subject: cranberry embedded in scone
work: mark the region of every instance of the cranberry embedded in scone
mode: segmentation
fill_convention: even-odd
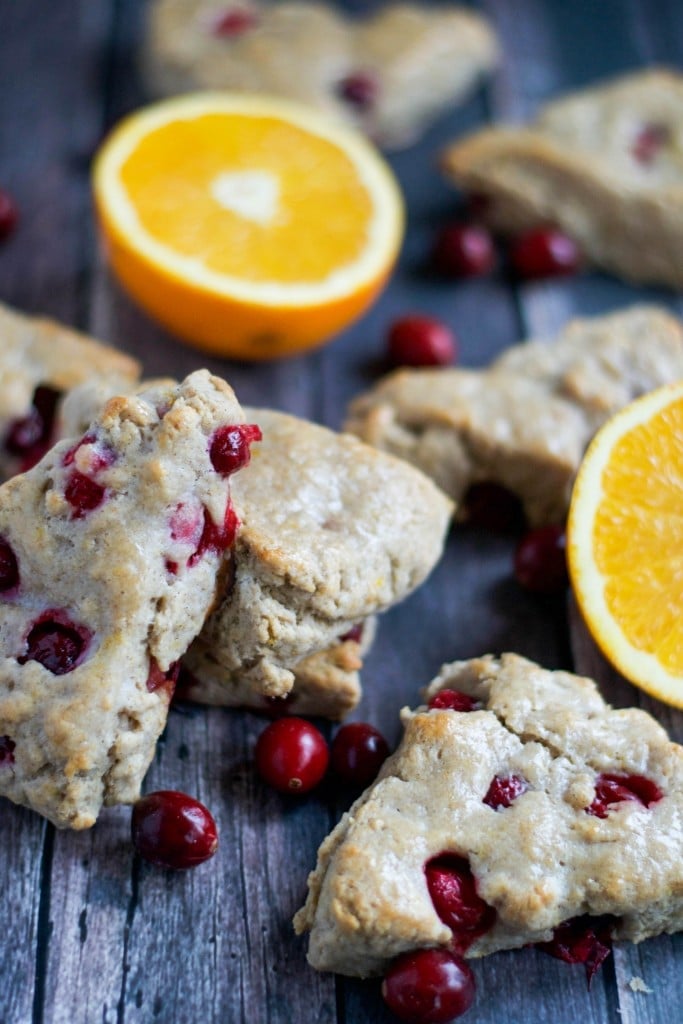
[[[452,947],[459,953],[465,952],[474,941],[493,927],[496,919],[496,911],[477,895],[475,878],[467,860],[454,854],[443,853],[428,861],[424,869],[430,895],[435,909],[439,917],[453,932]]]
[[[37,661],[54,675],[63,675],[74,669],[83,658],[91,637],[91,632],[84,627],[73,623],[66,613],[58,609],[45,611],[35,622],[28,632],[25,643],[25,652],[16,659],[22,665],[29,661]]]
[[[216,17],[211,24],[211,31],[213,35],[220,37],[236,37],[255,27],[258,23],[258,17],[256,12],[244,7],[237,6],[227,9]]]
[[[14,760],[14,752],[16,745],[12,739],[7,735],[0,736],[0,766],[13,764]]]
[[[238,424],[221,427],[215,432],[210,445],[210,459],[215,470],[223,476],[231,475],[248,464],[250,460],[250,443],[262,440],[262,433],[258,425],[248,424]]]
[[[14,421],[10,426],[4,441],[4,446],[8,453],[21,458],[21,472],[27,471],[35,465],[49,449],[52,441],[57,404],[61,396],[61,392],[46,386],[38,386],[34,391],[31,410],[23,417]]]
[[[154,657],[150,657],[150,661],[149,672],[146,683],[146,687],[149,692],[154,692],[165,687],[169,691],[169,696],[173,696],[180,669],[180,661],[175,661],[166,672],[161,669]]]
[[[208,510],[204,509],[204,523],[202,533],[197,548],[188,561],[188,567],[194,566],[204,554],[210,551],[217,553],[221,553],[231,547],[234,541],[237,530],[240,524],[239,520],[229,499],[228,501],[223,523],[219,525],[212,520]]]
[[[376,76],[366,71],[359,70],[348,75],[339,82],[337,88],[337,94],[352,106],[362,111],[371,108],[377,99],[379,92],[379,83]]]
[[[512,774],[507,776],[495,776],[490,785],[483,802],[495,810],[509,807],[515,799],[527,791],[529,787],[527,781],[521,776]]]
[[[9,543],[0,537],[0,593],[8,593],[18,586],[19,580],[19,571],[16,557]]]
[[[660,151],[670,140],[670,130],[666,124],[658,123],[649,123],[642,126],[634,139],[631,149],[631,153],[637,162],[644,165],[649,165],[653,162]]]
[[[64,495],[73,510],[72,518],[77,519],[82,518],[88,513],[100,506],[104,500],[106,492],[105,487],[75,469],[70,475],[65,486]]]
[[[466,693],[452,689],[445,689],[436,693],[430,700],[428,705],[429,709],[446,709],[467,712],[477,710],[481,707],[480,703]]]
[[[608,816],[608,808],[621,802],[636,802],[647,808],[662,799],[663,793],[656,783],[644,776],[632,774],[623,774],[601,773],[596,780],[595,787],[595,798],[587,809],[587,813],[603,819]]]

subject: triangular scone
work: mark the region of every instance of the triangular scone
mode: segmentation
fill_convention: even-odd
[[[173,94],[199,88],[240,90],[288,97],[306,103],[367,132],[382,145],[395,148],[412,142],[438,114],[458,103],[483,74],[491,70],[497,61],[498,47],[493,30],[484,18],[458,5],[431,8],[416,4],[390,4],[368,18],[349,18],[341,11],[323,3],[232,3],[228,0],[155,0],[151,7],[143,58],[148,85],[155,94]]]
[[[505,232],[518,232],[539,225],[556,224],[574,238],[588,261],[633,281],[665,284],[678,289],[683,288],[683,156],[683,75],[672,71],[646,70],[547,104],[528,128],[498,127],[481,131],[455,143],[443,154],[443,167],[448,177],[461,189],[485,197],[482,213],[494,227]]]
[[[500,950],[551,941],[558,925],[586,914],[608,921],[613,937],[634,941],[683,928],[683,748],[671,742],[653,718],[638,709],[614,710],[604,703],[592,681],[564,672],[550,672],[518,656],[511,654],[448,664],[426,691],[427,700],[446,690],[470,696],[475,710],[425,709],[404,713],[405,733],[399,749],[384,765],[377,780],[354,805],[320,847],[317,869],[310,875],[308,900],[295,919],[296,931],[310,930],[309,960],[315,968],[353,975],[380,974],[396,955],[416,948],[450,946],[472,958]],[[435,908],[428,879],[435,866],[467,878],[478,916],[463,931],[447,926]]]
[[[94,822],[101,805],[134,801],[165,721],[177,662],[201,627],[215,597],[225,549],[232,543],[236,527],[227,478],[215,469],[213,448],[222,428],[242,423],[244,416],[228,384],[199,370],[177,386],[155,388],[132,397],[112,397],[81,439],[59,442],[34,469],[5,483],[0,494],[0,793],[39,812],[61,827],[86,828]]]
[[[642,393],[683,378],[683,330],[679,322],[663,310],[652,307],[635,307],[604,317],[572,321],[553,342],[537,341],[513,346],[484,371],[446,368],[395,371],[351,403],[346,428],[374,446],[406,459],[430,475],[443,490],[460,503],[472,485],[483,481],[499,483],[519,497],[531,525],[564,520],[572,484],[586,447],[597,429],[615,412]]]
[[[285,696],[293,687],[295,666],[310,655],[328,649],[357,624],[403,599],[426,578],[440,556],[452,513],[452,503],[428,478],[412,467],[353,438],[283,413],[262,409],[249,409],[246,416],[261,426],[263,438],[246,470],[236,478],[232,489],[235,508],[242,523],[233,550],[233,575],[221,604],[204,625],[199,641],[226,675],[226,693],[230,692],[230,678],[237,674],[254,689],[269,696]],[[189,668],[199,676],[200,662],[189,652]]]
[[[26,316],[0,303],[0,481],[35,464],[63,432],[60,423],[62,394],[88,380],[98,380],[104,389],[105,397],[131,388],[139,376],[140,366],[134,359],[51,320]]]

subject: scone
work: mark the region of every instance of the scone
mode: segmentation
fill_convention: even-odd
[[[376,630],[376,619],[370,617],[341,637],[333,646],[309,655],[291,667],[295,679],[291,690],[284,698],[269,697],[255,691],[252,684],[238,672],[226,672],[210,648],[198,637],[181,665],[177,694],[184,699],[204,704],[245,708],[275,717],[285,714],[325,717],[338,722],[357,706],[362,696],[360,672],[363,666],[363,657],[371,645]]]
[[[353,400],[345,427],[368,443],[408,460],[426,473],[466,511],[464,498],[472,485],[485,481],[502,485],[520,499],[530,525],[561,522],[566,514],[572,484],[586,447],[597,429],[615,412],[642,393],[683,378],[683,328],[670,314],[654,307],[636,307],[606,316],[571,322],[553,342],[531,341],[512,347],[485,370],[439,369],[399,370],[382,379],[373,390]]]
[[[139,377],[140,365],[131,358],[51,320],[26,316],[0,303],[0,481],[34,465],[63,433],[60,423],[63,393],[87,380],[98,380],[106,398],[120,390],[129,389]]]
[[[439,558],[452,513],[452,502],[426,477],[412,467],[357,440],[287,414],[263,409],[249,409],[246,416],[261,427],[264,438],[246,470],[234,480],[233,499],[241,524],[232,553],[233,572],[220,605],[208,619],[197,642],[184,661],[200,682],[207,667],[204,651],[212,652],[212,686],[223,675],[227,704],[236,678],[258,693],[275,698],[288,695],[302,660],[335,646],[353,627],[404,598],[426,578]]]
[[[543,224],[556,224],[574,238],[586,260],[635,282],[662,284],[679,289],[683,287],[683,115],[683,74],[662,70],[646,70],[547,104],[528,127],[494,127],[455,142],[443,155],[443,170],[458,188],[484,197],[483,214],[493,227],[510,234]]]
[[[569,931],[587,938],[575,947],[576,958],[602,957],[611,937],[634,941],[683,928],[683,748],[671,742],[653,718],[638,709],[612,710],[602,699],[592,681],[564,672],[550,672],[518,656],[509,654],[448,664],[425,691],[431,707],[404,713],[405,734],[399,749],[384,765],[377,780],[356,802],[321,846],[316,869],[309,878],[309,898],[294,920],[297,931],[310,930],[309,961],[315,968],[353,975],[381,974],[401,952],[441,946],[470,958],[534,943],[562,957],[562,939]]]
[[[258,433],[242,423],[244,416],[228,384],[199,370],[177,386],[155,388],[132,397],[112,397],[81,439],[60,441],[35,468],[0,487],[0,735],[4,755],[0,764],[0,793],[45,815],[58,827],[84,828],[93,825],[101,805],[134,801],[165,721],[178,660],[199,631],[218,590],[224,553],[233,541],[238,522],[230,500],[228,474],[248,457],[248,441]],[[243,437],[239,460],[225,460],[227,435]]]
[[[457,5],[429,9],[417,4],[393,4],[362,20],[347,18],[342,11],[321,3],[260,3],[224,0],[157,0],[152,4],[144,53],[145,76],[152,93],[163,95],[198,89],[227,89],[283,96],[306,103],[363,130],[382,145],[392,147],[407,145],[440,113],[459,102],[482,74],[491,70],[497,59],[497,42],[487,20]]]

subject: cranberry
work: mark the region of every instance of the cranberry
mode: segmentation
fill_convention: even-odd
[[[169,528],[172,539],[191,544],[195,549],[200,542],[204,528],[204,515],[202,507],[199,503],[190,505],[180,502],[173,510],[170,517]]]
[[[7,735],[0,736],[0,766],[14,763],[14,752],[16,745],[14,741]]]
[[[225,426],[218,429],[213,436],[210,446],[210,459],[215,470],[223,476],[230,475],[248,464],[250,460],[250,443],[262,440],[262,433],[259,427],[255,425],[240,424]]]
[[[340,642],[352,641],[357,643],[361,642],[363,630],[363,623],[357,623],[348,631],[339,637]]]
[[[223,522],[220,526],[214,523],[208,511],[204,508],[204,525],[197,549],[188,560],[188,566],[192,567],[208,552],[221,553],[232,546],[240,522],[229,499],[228,501]]]
[[[461,954],[479,937],[491,929],[496,921],[496,911],[477,895],[475,878],[467,860],[450,853],[443,853],[427,862],[424,868],[429,892],[438,916],[453,932],[452,948]]]
[[[469,695],[454,689],[443,689],[435,694],[430,700],[428,705],[429,709],[446,709],[467,712],[478,710],[482,705]]]
[[[0,537],[0,593],[5,593],[15,588],[19,582],[19,573],[17,559],[9,543]]]
[[[19,216],[18,209],[15,203],[8,193],[0,188],[0,241],[9,237],[16,227]]]
[[[527,279],[561,276],[573,274],[579,268],[580,256],[576,243],[568,236],[556,229],[550,228],[538,228],[523,234],[512,243],[509,253],[510,263],[517,276]]]
[[[653,162],[661,148],[670,141],[670,131],[667,125],[659,123],[650,123],[642,126],[635,138],[630,152],[638,162],[647,166]]]
[[[635,775],[602,773],[597,777],[595,785],[595,797],[590,806],[586,809],[588,813],[603,819],[607,817],[609,806],[625,801],[636,802],[647,808],[662,799],[663,793],[656,783],[643,775]]]
[[[146,795],[137,801],[132,811],[132,841],[138,853],[145,859],[158,866],[173,869],[185,869],[197,866],[213,856],[218,846],[218,834],[215,821],[206,807],[195,799],[181,792],[170,790],[163,790]]]
[[[23,417],[14,421],[10,426],[4,442],[5,449],[11,454],[21,458],[21,472],[27,471],[40,460],[50,447],[53,433],[56,409],[61,393],[50,387],[40,386],[35,389],[31,410]]]
[[[496,533],[513,534],[521,532],[526,524],[525,516],[521,502],[507,487],[490,481],[481,481],[471,485],[467,491],[463,500],[463,517],[473,525]]]
[[[154,692],[162,688],[166,688],[171,696],[174,692],[180,669],[180,664],[177,660],[164,672],[159,666],[155,658],[150,656],[150,662],[148,675],[146,683],[146,687],[149,692]]]
[[[338,84],[337,93],[342,99],[360,110],[368,110],[376,101],[379,91],[379,83],[376,77],[368,72],[356,71],[343,78]]]
[[[228,9],[216,17],[211,26],[211,30],[214,35],[221,37],[231,37],[238,36],[258,25],[258,17],[255,11],[242,7],[235,7]]]
[[[460,956],[443,949],[426,949],[402,955],[393,962],[382,984],[382,997],[396,1016],[410,1024],[445,1024],[466,1012],[473,1003],[475,992],[474,976],[469,966]]]
[[[589,987],[593,977],[611,951],[611,933],[616,919],[608,915],[597,917],[585,915],[564,922],[555,928],[552,940],[536,944],[536,948],[568,963],[584,963]]]
[[[490,785],[483,802],[495,810],[509,807],[516,798],[528,790],[528,784],[524,778],[517,775],[495,776]]]
[[[564,527],[560,525],[548,525],[529,531],[519,542],[514,557],[514,574],[519,584],[526,589],[540,594],[550,594],[562,591],[567,587],[569,581],[566,558],[566,536]]]
[[[16,660],[22,665],[31,660],[38,662],[54,675],[64,675],[76,667],[84,655],[91,634],[83,627],[77,626],[60,610],[52,610],[44,613],[32,626],[26,639],[26,652]]]
[[[70,475],[65,487],[65,498],[73,509],[73,518],[78,519],[82,518],[101,505],[104,500],[106,491],[104,487],[75,469]]]
[[[296,717],[276,719],[261,733],[256,744],[255,757],[257,770],[264,780],[281,792],[301,794],[310,790],[321,781],[328,767],[329,753],[326,741],[318,729],[306,720]]]
[[[388,336],[388,355],[393,364],[418,367],[425,366],[448,365],[455,361],[457,345],[453,332],[444,324],[437,320],[421,315],[409,315],[395,321],[390,328]]]
[[[363,788],[373,781],[389,753],[388,744],[380,732],[370,724],[357,722],[340,727],[331,745],[331,762],[333,771],[342,781],[358,787]]]
[[[97,437],[93,432],[83,436],[79,441],[66,451],[62,458],[62,466],[67,467],[74,464],[77,452],[83,448],[88,448],[87,457],[80,460],[81,468],[87,467],[90,472],[94,474],[112,465],[116,459],[116,454],[111,448],[97,444]]]
[[[485,227],[473,224],[452,224],[443,228],[436,238],[432,253],[432,261],[436,270],[446,276],[457,278],[482,276],[492,271],[496,261],[494,244],[490,233]]]

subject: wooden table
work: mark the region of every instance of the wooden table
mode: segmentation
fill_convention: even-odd
[[[638,290],[598,274],[514,288],[502,275],[456,285],[431,280],[422,268],[433,232],[455,211],[454,199],[434,168],[441,144],[488,119],[523,119],[544,99],[597,77],[654,62],[679,63],[683,58],[683,6],[676,0],[484,0],[479,5],[495,20],[505,45],[503,65],[487,90],[438,125],[421,144],[391,159],[408,199],[409,231],[400,266],[386,294],[360,324],[320,352],[288,362],[250,366],[205,359],[156,328],[115,288],[98,254],[87,179],[91,154],[106,128],[145,99],[135,70],[143,5],[133,0],[0,0],[0,184],[15,196],[23,212],[20,229],[0,250],[0,299],[81,327],[141,357],[147,373],[184,373],[204,363],[230,380],[244,404],[269,404],[339,428],[348,399],[375,379],[387,322],[405,310],[426,310],[452,324],[460,336],[462,365],[479,366],[522,336],[552,332],[572,313],[597,314],[646,297],[681,311],[681,300],[672,294]],[[213,810],[221,831],[221,847],[214,861],[186,874],[164,873],[134,859],[129,841],[129,810],[107,810],[93,830],[78,834],[58,833],[36,815],[2,802],[0,1024],[67,1024],[289,1022],[390,1022],[376,984],[316,974],[305,963],[305,943],[293,936],[289,920],[301,902],[318,845],[344,807],[332,789],[294,804],[270,791],[254,776],[250,758],[263,720],[247,713],[200,709],[171,715],[145,788],[178,788],[196,795]],[[511,575],[512,540],[461,529],[453,532],[443,559],[424,588],[385,617],[364,673],[365,697],[355,717],[376,723],[394,743],[399,738],[398,708],[416,701],[417,691],[444,661],[513,649],[552,667],[572,667],[597,677],[613,703],[642,705],[683,740],[683,716],[642,695],[607,668],[564,600],[539,600],[519,590]],[[659,1024],[683,1020],[683,936],[618,947],[587,993],[582,967],[569,967],[532,950],[497,955],[475,965],[479,999],[466,1019],[474,1024],[551,1021],[555,1024]],[[652,992],[633,991],[628,982],[641,977]]]

